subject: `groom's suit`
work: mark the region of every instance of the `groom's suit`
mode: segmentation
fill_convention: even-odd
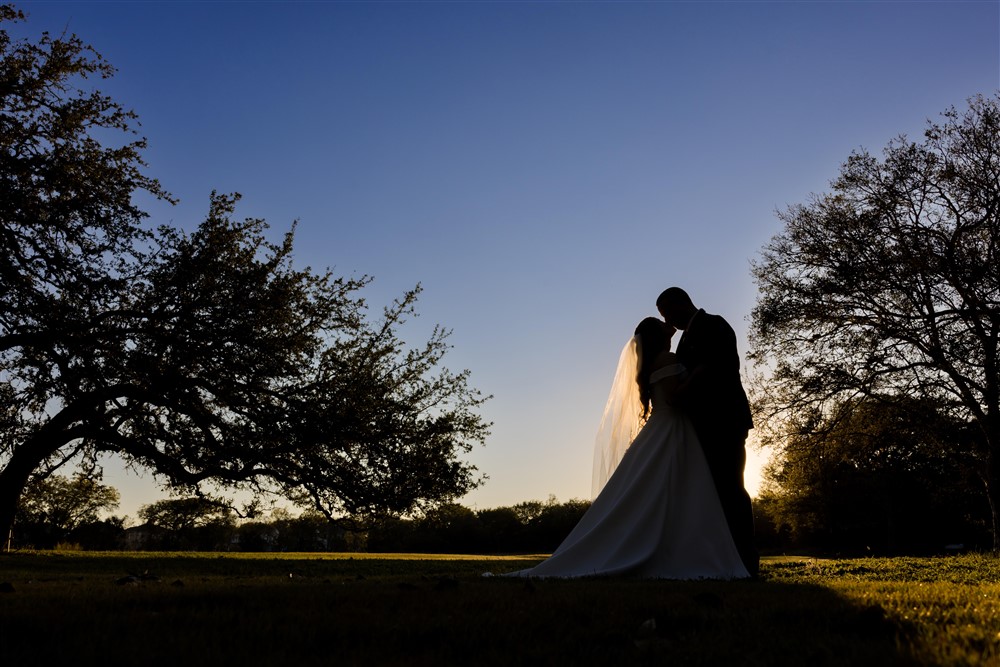
[[[746,460],[745,440],[753,424],[747,397],[740,378],[740,362],[734,329],[721,317],[699,310],[685,330],[676,350],[679,359],[693,376],[678,405],[691,418],[699,437],[736,546],[747,569],[753,575],[757,574],[759,559],[754,543],[753,513],[750,498],[744,487],[744,471]]]

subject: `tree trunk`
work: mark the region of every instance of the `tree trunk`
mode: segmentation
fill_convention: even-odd
[[[38,433],[34,438],[15,448],[7,465],[0,473],[0,539],[5,551],[10,551],[15,517],[20,497],[32,474],[48,456],[57,451],[61,444],[46,438],[44,433]]]
[[[3,545],[3,551],[8,552],[12,546],[14,521],[20,497],[34,468],[26,465],[16,465],[16,461],[12,460],[10,464],[0,473],[0,541]]]
[[[69,442],[87,435],[94,436],[94,431],[87,426],[79,423],[91,407],[106,399],[98,393],[68,406],[56,414],[30,438],[21,444],[14,447],[11,457],[6,466],[0,473],[0,541],[4,544],[5,550],[9,550],[14,521],[19,501],[25,487],[33,472],[49,457]]]
[[[992,547],[993,552],[1000,553],[1000,410],[990,410],[981,424],[985,436],[986,466],[984,477],[986,484],[987,497],[989,502],[991,513]]]
[[[992,548],[995,553],[1000,553],[1000,438],[990,438],[987,477],[987,496],[990,504],[992,523]]]

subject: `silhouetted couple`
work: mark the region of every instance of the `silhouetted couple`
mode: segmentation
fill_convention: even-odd
[[[663,319],[650,317],[641,321],[621,354],[595,446],[594,501],[581,520],[550,558],[533,568],[516,572],[511,576],[572,577],[621,574],[670,579],[745,578],[757,575],[759,559],[755,548],[751,501],[744,487],[745,442],[753,421],[739,371],[739,357],[734,330],[723,318],[698,309],[684,290],[673,286],[661,294],[655,303]],[[679,329],[683,333],[673,353],[671,339]]]

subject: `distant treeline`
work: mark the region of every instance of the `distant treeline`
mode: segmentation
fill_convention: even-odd
[[[589,500],[529,501],[506,507],[477,510],[454,504],[441,505],[416,516],[334,522],[313,511],[295,516],[285,509],[272,510],[265,518],[240,519],[228,505],[208,498],[189,497],[160,500],[138,510],[139,526],[119,517],[99,518],[117,508],[118,492],[80,474],[68,479],[57,475],[31,485],[22,500],[12,536],[13,548],[105,550],[163,550],[281,552],[549,553],[559,545],[589,508]],[[770,486],[754,503],[758,548],[765,554],[794,552],[833,555],[911,555],[990,548],[989,510],[985,495],[974,479],[962,474],[961,460],[932,451],[924,460],[911,453],[904,470],[877,465],[875,460],[862,467],[839,459],[831,449],[822,456],[786,457],[783,467],[769,470],[772,482],[780,471],[783,487]]]
[[[39,516],[16,523],[13,544],[15,548],[103,550],[172,550],[261,552],[288,551],[470,553],[550,553],[565,537],[590,505],[589,501],[575,500],[559,502],[551,498],[547,501],[529,501],[509,507],[475,510],[456,504],[447,504],[411,518],[387,518],[368,522],[364,527],[348,522],[331,522],[323,515],[307,512],[295,517],[283,510],[274,511],[268,519],[240,521],[226,508],[196,499],[165,500],[143,508],[139,514],[146,522],[127,528],[122,518],[94,520],[63,530]]]
[[[345,522],[331,522],[323,515],[308,512],[295,516],[280,509],[264,520],[237,520],[231,512],[217,509],[213,514],[155,517],[148,509],[194,499],[167,500],[145,508],[144,515],[153,520],[128,528],[120,517],[88,521],[65,531],[43,519],[15,525],[13,548],[105,550],[276,552],[463,553],[550,553],[561,543],[591,504],[581,499],[559,502],[551,498],[546,501],[531,501],[508,507],[475,510],[456,504],[443,505],[418,517],[380,519],[363,527]],[[781,518],[786,510],[767,495],[754,502],[758,546],[764,554],[797,552],[848,555],[922,554],[989,548],[989,534],[982,522],[971,522],[958,506],[953,513],[915,501],[911,512],[897,511],[887,515],[882,506],[870,505],[865,509],[863,498],[857,495],[834,534],[819,525],[791,532]]]

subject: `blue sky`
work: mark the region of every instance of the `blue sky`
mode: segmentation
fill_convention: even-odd
[[[489,442],[469,457],[490,479],[461,502],[482,509],[555,495],[560,500],[589,497],[593,440],[621,347],[662,289],[675,284],[687,288],[697,304],[730,320],[746,352],[747,319],[757,297],[749,264],[780,227],[774,213],[824,190],[853,149],[879,150],[900,133],[916,138],[945,108],[1000,89],[1000,1],[701,2],[21,2],[30,19],[12,32],[22,35],[69,30],[97,48],[120,71],[103,87],[140,116],[151,174],[182,201],[177,206],[151,205],[152,220],[191,228],[205,216],[210,191],[243,193],[240,216],[267,218],[277,236],[297,220],[298,262],[376,278],[366,295],[376,309],[418,282],[426,289],[405,338],[419,345],[436,322],[453,330],[447,367],[472,370],[472,384],[493,397],[483,413],[495,425]],[[123,491],[122,514],[163,495],[150,479],[122,473],[110,464],[106,480]],[[747,485],[755,489],[760,456],[752,453]]]

